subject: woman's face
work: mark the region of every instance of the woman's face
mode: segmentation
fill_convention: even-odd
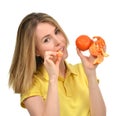
[[[36,28],[36,55],[38,56],[42,56],[40,57],[44,58],[45,52],[48,51],[53,51],[55,52],[62,51],[64,60],[66,58],[67,58],[68,55],[67,50],[67,42],[66,38],[65,38],[60,30],[51,24],[47,23],[39,23]]]

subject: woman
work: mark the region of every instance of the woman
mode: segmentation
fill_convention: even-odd
[[[68,56],[67,49],[68,41],[67,37],[64,32],[55,19],[47,14],[43,13],[31,13],[26,16],[22,21],[19,26],[17,34],[17,39],[13,59],[10,70],[9,86],[12,86],[15,93],[19,93],[21,96],[21,106],[27,109],[30,115],[31,116],[106,116],[106,110],[104,101],[100,91],[96,77],[96,69],[97,65],[93,65],[94,58],[91,56],[87,57],[83,55],[79,49],[76,49],[78,54],[81,59],[82,63],[80,63],[73,65],[65,61]]]

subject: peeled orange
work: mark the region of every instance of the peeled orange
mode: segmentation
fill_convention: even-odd
[[[80,35],[76,40],[76,44],[77,48],[81,50],[82,51],[88,50],[93,41],[92,42],[92,38],[91,40],[90,37],[86,35]]]

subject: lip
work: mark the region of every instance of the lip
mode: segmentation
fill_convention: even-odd
[[[60,51],[63,52],[64,51],[64,47],[62,47],[56,51]]]

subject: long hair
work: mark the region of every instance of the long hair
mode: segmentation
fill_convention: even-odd
[[[36,25],[37,27],[38,23],[42,23],[46,22],[52,24],[58,28],[62,32],[68,43],[68,41],[67,37],[64,32],[55,19],[47,14],[43,13],[31,13],[24,17],[20,24],[18,28],[16,40],[16,44],[12,61],[11,66],[9,72],[10,76],[9,77],[9,87],[13,86],[12,87],[15,93],[23,93],[27,91],[31,86],[33,81],[33,76],[34,74],[37,70],[40,65],[41,64],[43,63],[43,59],[39,57],[36,56],[35,51],[35,35]]]

